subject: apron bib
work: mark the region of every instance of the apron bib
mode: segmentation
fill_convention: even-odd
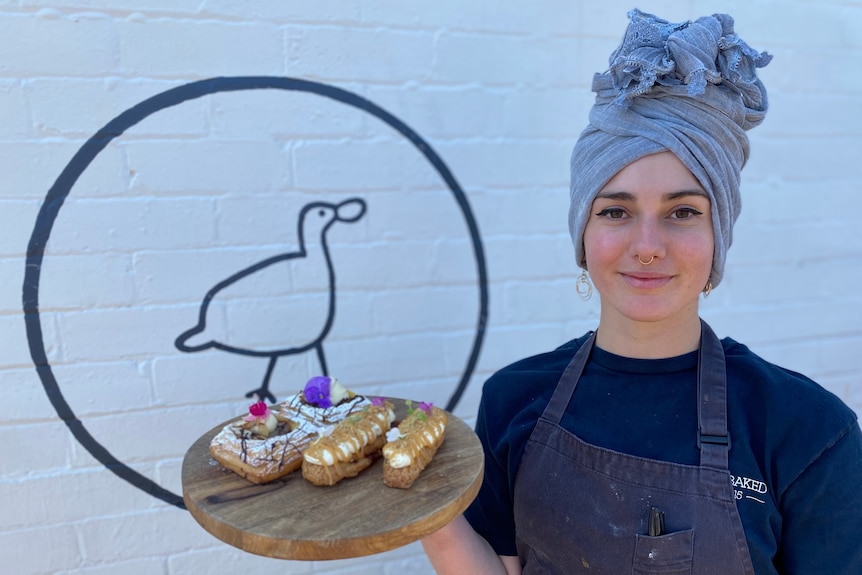
[[[755,575],[733,492],[728,467],[729,436],[727,426],[725,359],[720,341],[703,321],[698,364],[698,406],[700,466],[686,465],[632,456],[586,443],[559,425],[571,400],[595,340],[595,332],[578,351],[562,375],[550,401],[527,442],[517,476],[514,495],[514,514],[517,527],[517,547],[524,575],[586,573],[596,574]],[[661,534],[651,536],[649,524],[652,507],[661,511],[665,520]]]

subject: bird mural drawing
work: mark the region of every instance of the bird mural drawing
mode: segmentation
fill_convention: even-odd
[[[254,396],[275,403],[276,399],[268,386],[279,357],[315,350],[323,375],[329,375],[323,343],[333,324],[336,304],[336,279],[327,239],[328,230],[337,222],[352,223],[361,219],[366,211],[366,202],[359,198],[351,198],[336,204],[319,201],[307,203],[300,211],[297,222],[298,250],[266,258],[235,273],[213,286],[205,295],[200,306],[197,324],[177,337],[174,345],[182,352],[200,352],[211,348],[248,356],[267,357],[269,361],[261,386],[245,394],[247,398]],[[292,289],[274,305],[261,306],[254,296],[256,289],[267,289],[274,285],[276,291],[288,283]],[[222,334],[211,328],[214,323],[226,324],[229,328]],[[261,332],[278,334],[264,342]]]

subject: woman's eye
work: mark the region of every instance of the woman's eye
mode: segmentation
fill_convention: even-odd
[[[673,213],[673,217],[677,219],[688,219],[694,216],[702,215],[702,212],[693,208],[686,207],[676,209]]]
[[[619,208],[606,208],[595,214],[600,217],[605,217],[611,219],[619,219],[624,217],[625,213],[623,209]]]

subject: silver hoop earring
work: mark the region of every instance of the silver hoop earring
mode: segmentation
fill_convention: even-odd
[[[637,258],[640,264],[643,265],[649,265],[654,261],[655,257],[654,255],[647,261],[643,261],[639,255],[638,254]]]
[[[576,283],[576,291],[578,295],[582,300],[586,301],[590,299],[593,291],[593,288],[586,270],[582,270],[582,272]]]
[[[711,280],[708,280],[706,285],[703,291],[704,297],[704,299],[708,298],[713,288],[713,284],[712,284]]]

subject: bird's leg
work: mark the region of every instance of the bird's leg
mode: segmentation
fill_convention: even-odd
[[[246,393],[246,397],[251,397],[256,395],[260,400],[267,400],[274,405],[276,402],[276,398],[269,390],[269,382],[278,358],[277,354],[270,357],[269,364],[261,387]]]
[[[319,342],[315,347],[318,357],[322,371],[322,375],[329,376],[328,370],[325,358],[322,347],[322,343]]]

